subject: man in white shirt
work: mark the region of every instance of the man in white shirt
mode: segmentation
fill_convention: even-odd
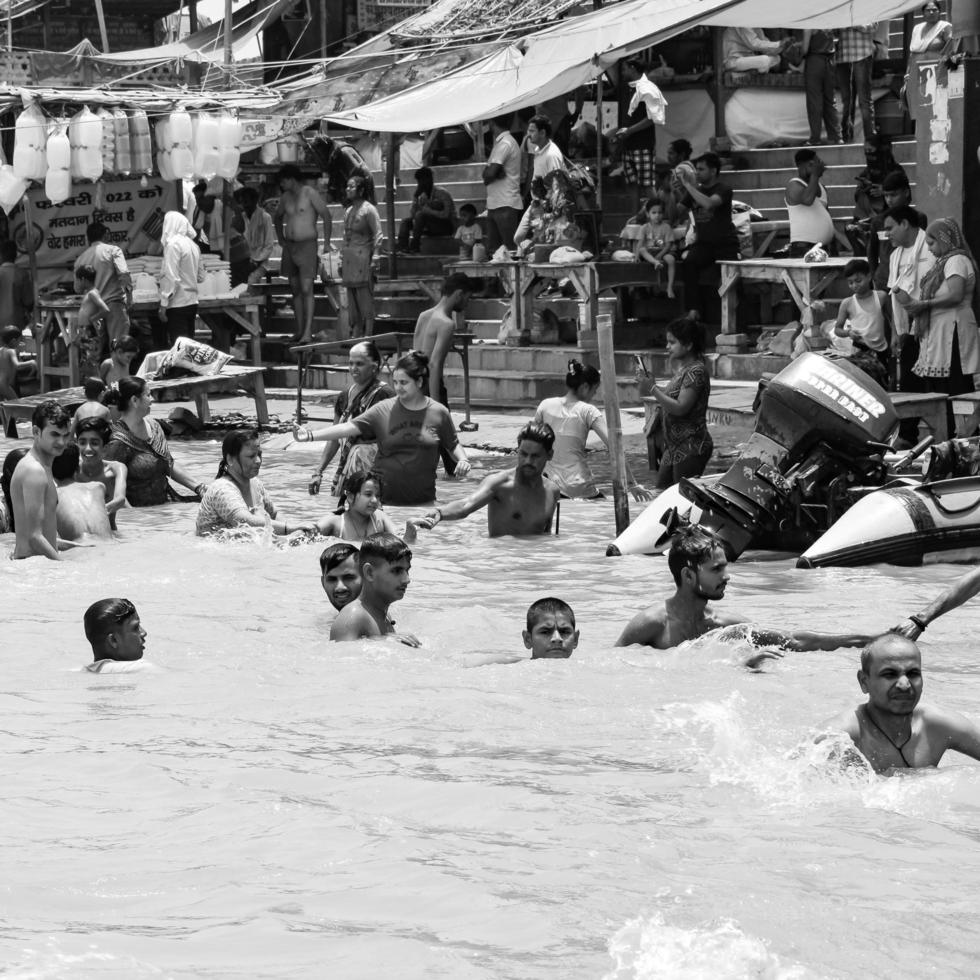
[[[488,250],[490,257],[502,244],[508,249],[514,249],[514,233],[521,219],[523,203],[520,190],[521,152],[509,129],[512,116],[508,115],[491,119],[490,125],[494,140],[488,162],[483,171],[482,178],[486,187],[488,226]]]
[[[132,282],[124,254],[119,247],[104,240],[108,235],[108,228],[100,222],[93,222],[87,227],[88,248],[75,260],[74,269],[89,267],[95,270],[95,287],[110,310],[105,317],[109,341],[115,341],[130,332],[129,308],[132,296]]]
[[[556,170],[566,171],[564,156],[559,148],[551,141],[552,127],[550,120],[542,115],[536,115],[528,122],[526,137],[526,145],[529,151],[533,156],[533,172],[532,177],[544,177]]]
[[[919,343],[911,334],[911,324],[904,305],[910,300],[920,300],[922,278],[936,261],[927,246],[925,233],[920,226],[920,213],[912,206],[902,205],[889,209],[884,216],[884,231],[893,249],[889,257],[889,273],[887,285],[891,297],[894,353],[899,383],[903,391],[925,391],[924,381],[911,370],[918,359]],[[899,437],[903,442],[912,445],[918,441],[918,419],[906,419],[901,422]]]

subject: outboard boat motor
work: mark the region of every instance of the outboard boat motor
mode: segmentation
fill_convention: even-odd
[[[783,550],[808,543],[836,518],[835,501],[842,500],[844,486],[881,483],[884,477],[883,445],[898,424],[898,417],[885,391],[866,374],[846,360],[832,360],[807,352],[774,377],[762,391],[755,428],[738,459],[718,481],[681,480],[680,492],[702,512],[698,523],[713,530],[723,542],[730,559],[735,559],[751,544]]]

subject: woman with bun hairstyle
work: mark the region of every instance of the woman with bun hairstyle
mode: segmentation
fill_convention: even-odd
[[[674,320],[667,326],[666,345],[672,377],[662,389],[653,380],[637,374],[642,394],[657,398],[658,407],[646,430],[651,469],[657,472],[655,488],[663,491],[683,478],[699,477],[703,472],[713,452],[713,442],[707,427],[706,415],[710,391],[710,377],[704,359],[705,336],[703,324],[696,318],[686,316]]]
[[[335,440],[359,437],[376,440],[379,451],[372,467],[384,481],[386,503],[394,505],[420,505],[435,501],[435,485],[440,446],[445,448],[457,462],[455,477],[462,478],[469,474],[470,464],[460,443],[448,409],[427,396],[429,372],[427,355],[413,349],[397,360],[391,376],[396,398],[379,401],[353,420],[315,431],[308,428],[293,430],[297,441]]]
[[[569,361],[566,379],[567,393],[562,397],[555,397],[543,400],[535,411],[534,422],[548,424],[555,433],[554,455],[547,468],[545,475],[555,483],[566,497],[596,499],[604,496],[596,485],[586,458],[586,443],[590,431],[594,431],[608,448],[608,433],[603,413],[591,403],[600,388],[601,376],[597,369],[574,359]],[[650,500],[650,495],[627,470],[630,490],[636,500]]]
[[[197,481],[175,462],[160,424],[150,416],[153,400],[147,382],[138,376],[121,379],[117,386],[109,389],[102,397],[104,405],[117,405],[120,415],[112,427],[112,436],[104,454],[104,459],[122,462],[127,468],[126,500],[134,507],[161,505],[171,499],[177,499],[170,486],[169,479],[191,490],[199,497],[208,485]]]

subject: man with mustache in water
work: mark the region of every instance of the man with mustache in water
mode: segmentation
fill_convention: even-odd
[[[487,507],[488,537],[508,535],[522,536],[550,534],[559,496],[559,488],[542,475],[553,454],[555,435],[551,427],[545,423],[529,422],[521,429],[517,437],[516,467],[513,471],[498,472],[486,477],[471,495],[442,507],[438,507],[412,523],[418,528],[430,530],[443,521],[461,520],[482,507]]]
[[[903,636],[885,634],[872,640],[862,652],[860,669],[856,675],[861,688],[868,696],[867,702],[834,718],[823,726],[827,733],[844,731],[878,774],[900,769],[917,769],[937,766],[948,748],[980,760],[980,727],[958,713],[920,705],[923,683],[920,652],[915,642]],[[817,741],[827,738],[825,733]]]
[[[707,530],[692,524],[675,535],[668,556],[668,565],[677,586],[675,594],[639,613],[629,622],[615,646],[640,644],[666,650],[719,628],[749,622],[743,616],[721,613],[707,607],[709,600],[722,600],[729,580],[728,563],[721,541]],[[749,628],[748,637],[754,644],[771,645],[794,651],[830,650],[851,646],[864,646],[872,637],[862,634],[828,634],[806,631],[783,632],[778,630]],[[749,658],[745,666],[755,667],[764,659],[783,656],[779,651],[766,651]]]

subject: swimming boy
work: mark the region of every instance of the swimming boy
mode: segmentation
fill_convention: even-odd
[[[915,769],[937,766],[948,748],[980,760],[980,726],[955,712],[919,705],[923,688],[920,650],[913,640],[893,634],[875,637],[861,652],[861,663],[857,678],[862,691],[868,695],[867,701],[855,709],[846,711],[822,726],[829,732],[844,731],[878,774],[898,769]]]
[[[361,592],[362,580],[358,562],[358,547],[346,542],[339,542],[328,547],[320,554],[321,584],[330,604],[339,611],[358,598]]]
[[[116,513],[126,505],[127,466],[119,461],[105,460],[104,453],[111,437],[111,427],[104,418],[90,417],[78,420],[76,415],[74,430],[79,459],[77,468],[71,478],[75,484],[94,484],[99,486],[103,494],[104,504],[112,530],[116,530]]]
[[[57,534],[57,515],[58,495],[51,468],[53,460],[63,452],[67,444],[69,432],[69,416],[66,410],[54,400],[44,400],[32,413],[33,445],[14,470],[10,488],[16,535],[14,558],[41,556],[60,561],[59,551],[71,547],[71,543],[60,541]]]
[[[142,628],[138,614],[132,602],[124,598],[109,598],[95,602],[86,610],[83,620],[85,635],[92,647],[94,661],[86,666],[85,670],[95,673],[120,672],[133,669],[133,663],[141,659],[145,649],[146,631]]]
[[[524,647],[531,651],[531,659],[567,659],[577,647],[579,639],[574,613],[570,606],[562,600],[552,597],[545,597],[534,602],[527,611],[526,628],[523,632]]]
[[[532,422],[525,425],[518,434],[516,463],[514,471],[495,473],[485,478],[473,493],[467,497],[431,511],[413,524],[421,529],[431,529],[442,521],[461,520],[482,507],[487,507],[488,533],[490,537],[509,535],[521,536],[551,533],[553,519],[560,494],[558,487],[542,475],[552,457],[555,435],[549,424]]]
[[[668,565],[677,587],[674,595],[635,615],[616,642],[616,646],[640,644],[666,650],[718,628],[748,622],[743,617],[718,612],[708,607],[709,600],[722,600],[729,580],[728,563],[721,541],[705,529],[693,524],[675,535],[668,556]],[[849,646],[862,646],[872,638],[863,634],[827,634],[805,631],[786,632],[767,629],[751,631],[754,642],[796,651],[831,650]],[[761,658],[752,656],[746,665],[755,667]]]
[[[396,633],[388,612],[390,605],[404,597],[410,580],[412,552],[402,540],[389,533],[379,533],[365,538],[360,547],[358,562],[362,583],[360,595],[341,610],[331,627],[330,640],[337,641],[371,638],[390,638],[417,648],[420,642],[413,635]]]
[[[36,375],[37,365],[35,359],[24,359],[19,357],[18,350],[22,337],[22,329],[13,325],[0,328],[0,397],[10,400],[18,398],[19,381]]]
[[[112,531],[106,506],[104,486],[93,482],[76,482],[75,478],[79,465],[79,451],[77,445],[70,443],[60,456],[55,457],[52,463],[52,475],[56,483],[58,495],[57,513],[57,532],[59,542],[69,542],[78,543],[111,539]]]

